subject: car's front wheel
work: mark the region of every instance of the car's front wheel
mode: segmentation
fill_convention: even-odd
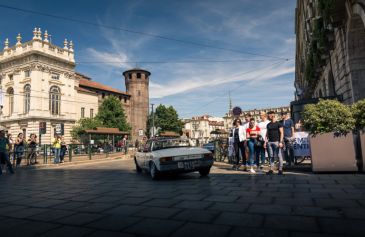
[[[138,164],[136,158],[134,158],[136,168],[136,172],[139,173],[143,172],[142,171],[142,169]]]
[[[159,178],[159,172],[155,164],[153,163],[155,162],[151,162],[150,165],[150,174],[152,179],[155,180]]]
[[[202,168],[204,169],[200,169],[199,172],[201,176],[205,176],[209,175],[210,171],[210,168]]]

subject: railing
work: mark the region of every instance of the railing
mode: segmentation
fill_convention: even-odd
[[[38,146],[26,145],[22,147],[16,147],[11,151],[9,153],[9,158],[14,166],[15,167],[38,164],[50,164],[54,163],[55,155],[55,149],[49,144],[43,144],[45,145]],[[74,144],[69,144],[64,151],[63,162],[71,162],[77,160],[87,160],[108,158],[112,154],[120,153],[121,154],[125,154],[121,150],[115,147],[108,145],[102,147],[94,145]]]

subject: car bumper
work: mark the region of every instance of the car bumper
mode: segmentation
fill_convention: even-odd
[[[202,159],[200,160],[193,160],[177,161],[165,163],[160,164],[160,172],[178,172],[176,173],[182,172],[180,173],[187,172],[192,172],[197,171],[201,169],[210,168],[213,164],[213,159]]]

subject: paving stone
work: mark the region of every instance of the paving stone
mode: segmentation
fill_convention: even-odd
[[[204,201],[219,202],[232,202],[238,199],[238,196],[231,195],[227,196],[229,195],[211,195],[213,196],[208,196],[208,197],[204,199]]]
[[[42,213],[46,212],[48,210],[41,208],[24,208],[26,209],[16,210],[18,211],[4,213],[4,215],[5,215],[9,217],[20,218],[25,218]]]
[[[28,221],[18,226],[15,226],[11,228],[1,230],[1,236],[17,236],[21,237],[26,236],[37,236],[41,235],[41,234],[56,228],[60,227],[60,225],[48,223],[31,221]]]
[[[227,225],[232,226],[253,227],[258,227],[262,226],[264,218],[263,215],[250,214],[240,213],[227,212],[223,212],[222,214],[218,216],[214,222],[216,224]]]
[[[271,228],[287,230],[299,231],[318,232],[319,228],[315,218],[313,217],[309,217],[289,216],[269,215],[270,216],[266,216],[264,228]]]
[[[309,198],[304,199],[302,198],[275,198],[274,203],[280,205],[297,206],[314,206],[314,202],[313,199]]]
[[[176,214],[181,211],[181,209],[175,208],[154,207],[153,207],[146,207],[146,208],[134,214],[136,216],[154,218],[168,218]]]
[[[231,227],[225,226],[214,225],[208,224],[188,223],[182,227],[175,232],[172,236],[173,237],[177,237],[196,236],[200,236],[219,237],[227,235]]]
[[[52,210],[44,212],[43,212],[39,214],[35,215],[29,217],[29,219],[43,221],[47,222],[52,221],[68,216],[74,215],[75,213],[75,212],[67,210]]]
[[[141,205],[146,206],[163,207],[170,207],[180,202],[180,200],[170,199],[152,199],[152,200],[145,202]]]
[[[347,236],[355,235],[356,236],[364,236],[365,230],[365,220],[352,220],[336,219],[322,218],[318,220],[321,227],[322,232],[327,233],[340,235]]]
[[[101,218],[88,224],[87,227],[99,229],[114,231],[119,231],[136,223],[143,219],[142,218],[136,217],[131,217],[116,215],[110,215]]]
[[[196,209],[205,209],[213,204],[213,202],[205,201],[182,201],[174,206],[174,207],[179,208]]]
[[[96,231],[89,235],[87,236],[90,237],[101,237],[99,236],[106,237],[134,237],[135,235],[124,233],[108,231],[102,231],[98,230],[100,231]]]
[[[104,216],[99,214],[83,213],[78,213],[71,216],[66,217],[56,220],[57,223],[59,223],[67,225],[75,225],[79,226],[84,225],[91,222],[101,218]]]
[[[54,206],[59,205],[65,203],[65,201],[63,200],[51,199],[47,199],[40,202],[32,203],[31,202],[30,206],[33,207],[45,208]]]
[[[218,211],[204,210],[195,210],[189,209],[191,210],[185,210],[179,213],[172,218],[174,219],[184,221],[195,222],[208,223],[212,221],[219,213]]]
[[[175,197],[174,198],[174,199],[190,201],[196,201],[204,199],[204,198],[208,196],[205,194],[181,194],[183,195],[179,195]]]
[[[341,209],[344,214],[346,218],[353,219],[365,219],[365,208],[341,208]]]
[[[357,203],[356,200],[342,199],[316,199],[314,200],[317,206],[322,207],[332,207],[336,208],[343,207],[359,207],[358,201]]]
[[[85,212],[98,213],[105,211],[117,206],[119,204],[109,203],[104,203],[98,202],[100,203],[88,203],[85,205],[78,208],[77,207],[77,211],[81,212]]]
[[[300,207],[294,207],[293,210],[293,215],[304,216],[324,217],[338,217],[338,218],[342,216],[342,210],[339,208],[331,208],[313,207],[309,207],[301,206],[303,207],[298,206]]]
[[[180,221],[170,220],[146,219],[145,219],[136,224],[124,230],[124,232],[140,235],[157,236],[168,236],[172,233],[176,231],[179,227],[183,225],[183,222]]]
[[[249,205],[250,204],[244,203],[216,203],[207,209],[212,210],[225,211],[238,212],[244,212],[248,209]]]
[[[255,204],[269,204],[273,203],[274,198],[272,197],[242,197],[238,199],[234,202],[238,203]]]
[[[307,236],[314,237],[340,237],[341,235],[328,234],[320,233],[316,233],[300,232],[295,232],[290,235],[293,237],[309,237]]]
[[[61,203],[63,204],[53,206],[52,208],[56,209],[69,210],[75,210],[79,208],[88,204],[87,202],[81,202],[71,201],[67,201],[69,202]]]
[[[141,206],[127,205],[120,205],[105,212],[105,213],[119,215],[129,216],[138,212],[146,208],[146,207]]]
[[[232,231],[230,232],[229,237],[240,237],[244,236],[251,237],[263,237],[261,236],[270,237],[285,237],[289,236],[288,232],[283,230],[271,229],[256,228],[238,227],[234,227]]]
[[[125,204],[130,204],[137,205],[145,202],[149,200],[151,200],[151,199],[149,196],[148,198],[144,197],[127,197],[125,198],[119,198],[120,200],[119,199],[118,203]]]
[[[291,208],[290,206],[280,205],[275,205],[273,204],[269,205],[263,204],[257,205],[259,204],[254,204],[250,206],[248,210],[249,213],[266,214],[283,215],[287,215],[291,214]]]
[[[63,226],[46,232],[46,233],[39,235],[41,237],[61,237],[65,236],[70,237],[76,237],[85,236],[91,233],[95,230],[82,227],[67,226]]]

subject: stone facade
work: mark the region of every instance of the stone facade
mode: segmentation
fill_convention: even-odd
[[[336,0],[327,13],[321,9],[319,0],[298,0],[297,2],[295,30],[297,43],[296,44],[296,66],[295,85],[297,89],[296,97],[297,101],[301,99],[318,98],[332,96],[336,96],[346,104],[350,104],[365,98],[365,10],[365,0]],[[315,44],[318,40],[314,31],[316,21],[329,18],[327,21],[323,21],[327,45],[320,57],[320,61],[313,67],[315,71],[314,76],[310,78],[306,78],[305,72],[308,66],[308,60],[311,44]],[[314,81],[312,85],[308,82],[310,80]]]
[[[142,73],[144,82],[140,85],[129,80],[125,79],[127,92],[123,92],[116,89],[93,81],[85,75],[75,72],[75,61],[72,41],[65,40],[63,48],[54,45],[49,42],[47,30],[43,35],[40,29],[34,28],[32,40],[22,43],[22,39],[19,34],[15,46],[9,47],[9,40],[6,38],[4,50],[0,52],[0,124],[8,129],[9,133],[15,136],[21,131],[28,136],[32,133],[39,134],[39,122],[46,122],[47,133],[42,135],[41,143],[50,143],[55,135],[55,127],[59,124],[64,124],[64,134],[66,142],[71,142],[70,130],[80,118],[93,117],[97,114],[98,108],[104,99],[111,95],[116,96],[121,102],[126,114],[127,120],[132,126],[132,135],[135,139],[140,129],[145,131],[148,112],[148,77],[150,73],[141,69],[126,71],[131,74],[135,73]]]
[[[210,133],[213,131],[219,130],[223,130],[224,128],[224,122],[223,118],[213,117],[208,115],[205,115],[201,116],[197,116],[193,117],[190,119],[185,119],[183,120],[184,126],[183,131],[186,136],[190,138],[199,140],[200,144],[205,143],[209,141],[210,139],[214,137],[214,135]]]

